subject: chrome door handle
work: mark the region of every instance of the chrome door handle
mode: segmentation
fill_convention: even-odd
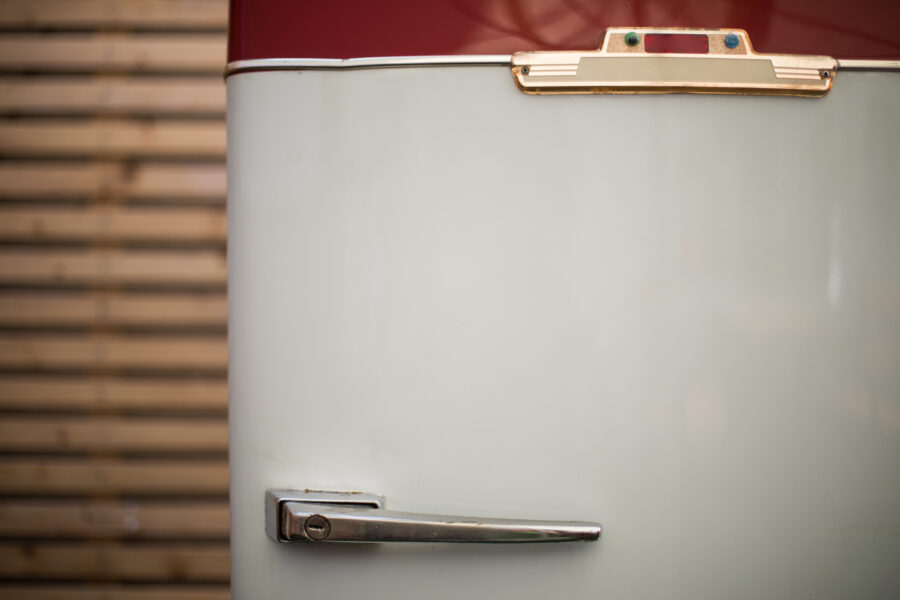
[[[501,519],[488,519],[403,512],[384,510],[384,498],[373,494],[282,490],[269,490],[266,495],[266,530],[269,537],[280,542],[337,542],[360,543],[397,542],[520,543],[586,541],[597,540],[602,532],[599,524],[586,522]]]

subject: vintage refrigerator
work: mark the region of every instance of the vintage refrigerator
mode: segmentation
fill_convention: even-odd
[[[900,10],[895,2],[589,2],[437,0],[426,2],[232,0],[228,70],[228,158],[231,481],[233,594],[234,598],[900,598],[900,191]]]

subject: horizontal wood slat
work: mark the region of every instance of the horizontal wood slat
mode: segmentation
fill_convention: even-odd
[[[224,115],[225,105],[225,87],[221,77],[195,78],[160,78],[154,77],[124,78],[19,77],[0,78],[0,113],[23,115],[111,114],[134,113],[145,115],[185,114]]]
[[[159,453],[182,452],[226,452],[228,447],[227,421],[223,418],[184,419],[174,418],[120,417],[87,416],[83,417],[52,417],[0,415],[0,451],[7,452],[130,452]]]
[[[104,494],[166,496],[226,495],[228,490],[228,465],[226,460],[169,459],[139,460],[89,458],[85,459],[47,458],[20,458],[0,457],[0,493],[8,495],[95,495]]]
[[[98,291],[74,292],[22,292],[5,290],[0,292],[0,326],[61,327],[96,327],[100,326],[147,327],[225,327],[227,318],[227,300],[225,294],[155,293],[108,292]]]
[[[211,336],[194,337],[184,336],[130,336],[100,335],[48,335],[0,334],[0,368],[32,370],[59,370],[88,369],[93,371],[118,369],[125,370],[167,370],[182,371],[205,370],[224,370],[227,366],[227,342],[225,337]]]
[[[0,206],[0,240],[19,242],[176,242],[224,244],[226,235],[226,214],[222,207],[177,207],[171,208],[149,207],[92,206],[84,208],[53,207],[31,208]]]
[[[0,584],[0,598],[8,598],[18,600],[230,600],[230,590],[228,585],[149,585],[69,584]]]
[[[119,163],[37,162],[8,160],[0,162],[0,198],[24,200],[33,199],[58,199],[71,200],[112,198],[144,200],[148,199],[187,200],[224,199],[226,190],[226,173],[224,164],[163,164],[143,163],[135,165]]]
[[[27,29],[67,28],[72,29],[120,27],[146,29],[193,29],[208,28],[223,29],[227,28],[228,8],[227,0],[4,0],[0,5],[0,27]]]
[[[230,600],[230,590],[228,584],[216,585],[149,585],[63,584],[0,584],[0,597],[18,600]]]
[[[94,411],[112,410],[117,411],[146,410],[177,411],[223,411],[227,406],[227,383],[223,380],[171,380],[85,376],[48,377],[13,375],[0,375],[0,410]]]
[[[45,539],[170,539],[174,538],[220,540],[228,540],[230,515],[227,501],[160,501],[146,500],[142,502],[110,500],[29,500],[0,501],[0,536],[17,538],[34,537]]]
[[[220,74],[226,63],[226,37],[224,33],[124,34],[102,33],[92,34],[70,33],[52,34],[6,34],[0,37],[0,71],[13,72],[32,71],[55,72],[182,72]]]
[[[223,253],[216,251],[184,251],[96,249],[50,250],[37,249],[3,248],[0,252],[0,283],[11,284],[50,285],[74,284],[113,285],[224,285],[227,277],[226,259]]]
[[[97,542],[90,544],[39,542],[1,542],[0,547],[0,577],[55,579],[87,578],[97,580],[154,581],[181,581],[223,582],[229,579],[229,550],[227,544],[220,543],[171,545],[151,544],[131,545],[112,542]]]
[[[219,121],[155,121],[147,122],[123,120],[89,120],[1,119],[0,124],[0,154],[8,156],[51,156],[71,157],[75,156],[92,157],[128,156],[143,157],[186,157],[223,158],[225,151],[225,124]]]

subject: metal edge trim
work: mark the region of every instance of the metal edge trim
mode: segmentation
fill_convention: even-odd
[[[900,60],[868,60],[846,59],[838,59],[837,61],[839,70],[883,71],[900,71]]]
[[[232,62],[227,65],[224,73],[225,77],[241,72],[256,71],[321,69],[350,69],[453,66],[502,66],[509,67],[511,63],[511,55],[448,55],[444,56],[382,57],[375,57],[344,59],[286,58],[241,60]]]
[[[241,72],[260,71],[318,69],[348,69],[451,66],[511,66],[512,55],[449,55],[444,56],[394,57],[375,57],[344,59],[289,58],[244,60],[231,62],[225,68],[224,77]],[[837,69],[842,70],[877,71],[900,71],[900,60],[881,60],[837,59]]]

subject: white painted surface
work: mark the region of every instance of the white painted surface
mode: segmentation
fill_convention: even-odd
[[[233,570],[234,598],[897,598],[900,585],[900,75],[885,73],[842,73],[826,99],[694,96],[529,97],[520,93],[502,66],[243,73],[229,78],[229,219]],[[605,526],[599,543],[528,546],[279,546],[263,534],[263,494],[268,486],[355,490],[385,494],[389,508],[503,517],[597,520]]]

